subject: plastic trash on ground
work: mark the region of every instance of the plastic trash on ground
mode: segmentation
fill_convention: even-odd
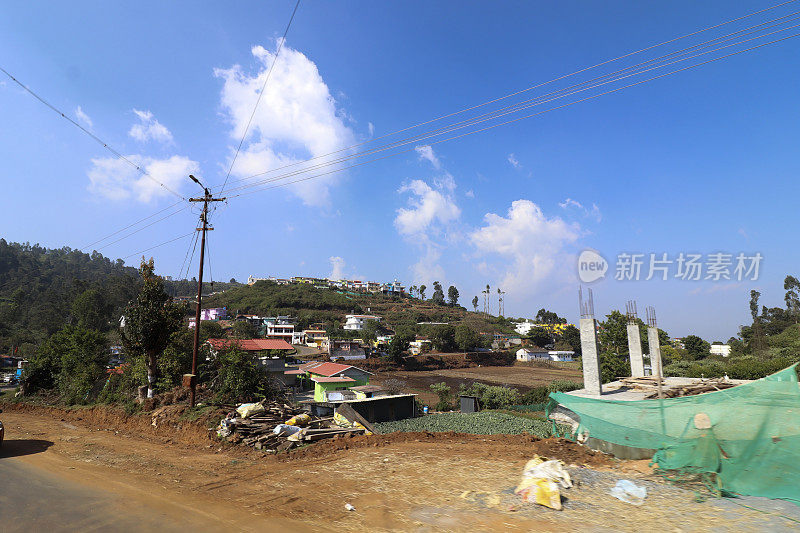
[[[293,426],[286,424],[278,424],[273,430],[273,434],[280,436],[286,436],[293,435],[301,431],[301,427]]]
[[[236,410],[239,415],[243,418],[249,418],[254,415],[261,413],[265,411],[265,406],[261,403],[246,403],[239,406]]]
[[[558,460],[546,460],[536,455],[525,466],[521,481],[514,492],[522,497],[523,501],[536,503],[557,510],[562,510],[560,488],[568,488],[572,487],[571,479],[562,462]]]
[[[611,495],[620,500],[637,506],[642,505],[647,494],[646,488],[635,485],[632,481],[626,480],[619,480],[610,492]]]
[[[301,413],[301,414],[294,416],[285,422],[286,425],[294,426],[303,427],[309,424],[311,420],[311,415],[307,413]]]
[[[232,426],[234,425],[230,419],[226,418],[221,420],[219,424],[217,429],[217,433],[218,437],[222,438],[226,438],[232,434]]]

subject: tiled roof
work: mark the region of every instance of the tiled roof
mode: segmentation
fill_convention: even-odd
[[[287,375],[302,375],[306,373],[302,370],[298,369],[293,369],[295,370],[290,370],[284,371],[284,374]]]
[[[305,369],[311,373],[324,376],[333,376],[354,367],[350,365],[328,362],[326,362],[319,365]]]
[[[245,339],[241,340],[235,339],[209,339],[208,341],[214,349],[223,349],[231,347],[237,347],[242,350],[247,351],[280,350],[293,350],[292,346],[283,339]]]

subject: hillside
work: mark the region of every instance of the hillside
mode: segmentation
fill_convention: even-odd
[[[261,281],[251,286],[242,285],[204,299],[204,307],[227,307],[230,313],[273,315],[291,315],[299,318],[298,327],[306,327],[313,323],[321,322],[327,325],[343,324],[345,315],[353,313],[370,313],[382,316],[388,327],[414,329],[419,322],[433,322],[466,323],[475,331],[513,333],[513,327],[505,319],[467,311],[463,307],[438,304],[430,300],[423,301],[409,296],[399,297],[380,294],[345,294],[329,289],[316,289],[306,284],[279,285],[273,282]]]
[[[12,347],[20,347],[20,354],[29,355],[36,346],[67,323],[76,323],[82,320],[90,326],[107,332],[115,324],[122,308],[138,291],[138,274],[136,269],[124,266],[122,260],[112,261],[96,252],[90,255],[69,248],[47,249],[37,245],[9,243],[0,238],[0,353],[7,353]]]

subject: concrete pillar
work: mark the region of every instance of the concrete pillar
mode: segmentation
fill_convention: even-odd
[[[652,376],[663,376],[663,370],[661,360],[660,346],[657,327],[649,326],[648,329],[648,342],[650,357],[652,372]]]
[[[638,324],[634,323],[628,323],[627,328],[627,334],[632,377],[644,377],[644,365],[641,344],[640,332]]]
[[[599,353],[596,336],[596,320],[593,318],[580,318],[580,330],[584,387],[588,393],[599,396],[602,392],[601,377],[599,361]]]

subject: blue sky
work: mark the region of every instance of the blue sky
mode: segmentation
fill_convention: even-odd
[[[629,299],[657,308],[659,325],[675,336],[697,333],[711,340],[727,340],[747,318],[749,289],[760,289],[765,305],[783,305],[783,276],[797,273],[799,251],[792,220],[798,197],[798,75],[796,60],[800,38],[790,40],[478,134],[425,148],[426,140],[406,146],[410,151],[326,177],[234,198],[214,214],[210,250],[214,279],[245,279],[249,276],[330,275],[458,286],[464,305],[487,284],[506,290],[506,315],[532,317],[541,306],[577,320],[576,255],[588,247],[599,251],[611,265],[605,279],[593,284],[597,315],[622,308]],[[396,2],[302,2],[233,172],[231,188],[243,177],[267,170],[348,147],[769,6],[768,2]],[[125,5],[91,2],[5,5],[0,23],[0,65],[66,113],[185,196],[199,191],[184,175],[192,172],[211,185],[221,185],[294,2],[241,2],[224,7],[211,2],[141,2]],[[6,191],[0,233],[6,240],[81,248],[176,201],[5,78],[0,85],[0,173]],[[614,262],[619,253],[763,254],[756,281],[614,280]],[[136,252],[191,231],[197,215],[187,210],[113,244],[123,233],[89,248],[136,266]],[[557,83],[528,94],[540,94],[793,12],[793,4]],[[188,237],[150,251],[161,274],[176,276],[190,244]]]

